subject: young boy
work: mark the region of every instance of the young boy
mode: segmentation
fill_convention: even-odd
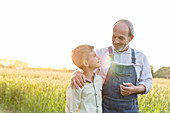
[[[67,89],[66,96],[67,103],[65,109],[66,113],[78,113],[76,112],[83,113],[102,113],[102,88],[103,80],[99,75],[95,75],[94,72],[95,69],[101,66],[100,65],[99,59],[100,60],[99,56],[97,56],[94,50],[94,46],[86,45],[81,45],[77,47],[72,51],[72,60],[74,64],[78,67],[83,70],[83,74],[85,75],[86,79],[86,83],[85,83],[83,88],[78,88],[77,90],[74,86],[73,90],[70,85]]]

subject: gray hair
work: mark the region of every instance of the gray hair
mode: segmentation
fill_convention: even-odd
[[[124,19],[121,19],[117,21],[114,25],[115,26],[118,22],[122,22],[128,25],[129,30],[129,34],[127,35],[132,36],[134,32],[134,28],[132,23],[128,20]]]

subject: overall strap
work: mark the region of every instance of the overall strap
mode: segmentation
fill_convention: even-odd
[[[109,53],[109,57],[111,61],[114,61],[114,54],[113,53],[112,46],[109,46],[108,49]],[[112,68],[110,67],[109,66],[109,70],[108,70],[106,78],[104,84],[106,84],[110,77],[112,73]]]
[[[135,64],[136,64],[136,61],[135,52],[133,48],[131,48],[131,52],[132,58],[131,56],[132,60],[132,63]]]
[[[114,61],[114,56],[112,48],[112,46],[109,46],[108,48],[110,60],[113,61]]]

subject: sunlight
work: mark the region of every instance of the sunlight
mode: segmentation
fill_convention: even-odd
[[[2,1],[0,8],[4,11],[1,14],[2,18],[0,18],[0,31],[2,31],[0,34],[1,40],[0,49],[1,53],[0,54],[1,58],[18,60],[28,62],[29,66],[36,67],[49,67],[60,68],[60,69],[65,67],[70,68],[75,67],[72,63],[70,56],[70,53],[73,48],[81,44],[89,44],[94,46],[100,49],[111,45],[112,28],[114,23],[121,18],[125,18],[131,20],[134,25],[135,30],[135,36],[133,40],[130,44],[131,47],[136,49],[146,54],[149,64],[153,66],[156,70],[163,66],[169,66],[169,60],[170,54],[165,54],[162,60],[157,60],[162,57],[162,54],[158,54],[158,50],[163,53],[167,53],[168,49],[167,45],[169,45],[169,39],[166,35],[169,31],[166,27],[170,25],[169,20],[170,16],[167,16],[169,10],[168,3],[164,2],[155,2],[151,9],[149,4],[153,4],[153,1],[145,1],[148,3],[143,2],[139,2],[133,1],[135,7],[129,7],[130,3],[126,2],[122,7],[128,10],[122,10],[116,11],[119,9],[119,5],[122,5],[121,1],[113,1],[107,2],[95,1],[85,2],[71,1],[73,2],[68,1],[68,4],[62,1],[54,1],[53,3],[45,1],[11,2]],[[156,8],[161,4],[165,5],[160,9]],[[158,27],[165,28],[162,30],[155,27],[155,22]],[[116,5],[113,8],[113,4],[118,4]],[[144,16],[149,18],[143,19]],[[107,62],[105,65],[107,68]],[[80,5],[75,5],[78,3]],[[143,10],[143,5],[145,7]],[[142,32],[145,30],[145,33]],[[160,19],[164,19],[163,21]],[[159,13],[164,12],[166,13]]]

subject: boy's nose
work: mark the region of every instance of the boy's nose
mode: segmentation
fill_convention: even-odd
[[[101,57],[97,56],[99,60],[101,59],[99,58]]]

